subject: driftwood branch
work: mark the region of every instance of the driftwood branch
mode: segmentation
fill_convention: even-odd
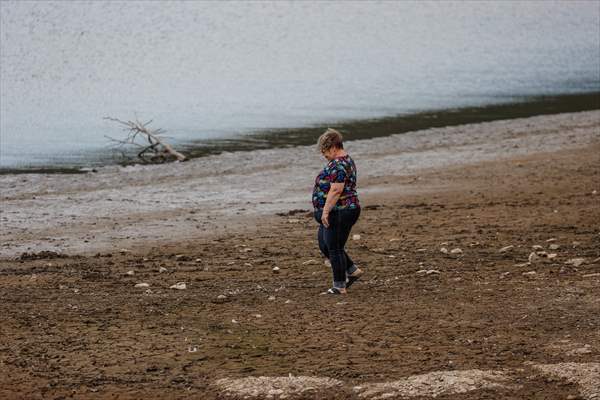
[[[127,133],[126,139],[117,139],[104,135],[118,146],[133,146],[141,148],[138,154],[138,158],[147,161],[155,161],[159,160],[163,161],[172,156],[179,161],[184,161],[188,158],[182,154],[176,151],[172,146],[165,142],[161,136],[165,131],[161,129],[152,130],[147,127],[153,120],[143,123],[137,119],[134,121],[125,121],[110,117],[103,118],[115,122],[122,126]]]

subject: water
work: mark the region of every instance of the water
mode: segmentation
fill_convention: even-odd
[[[0,76],[0,167],[22,167],[40,165],[84,165],[99,154],[107,155],[107,136],[122,137],[122,131],[102,117],[153,119],[155,127],[166,128],[172,142],[183,145],[201,140],[231,138],[272,129],[308,126],[339,121],[383,117],[429,110],[512,101],[523,96],[560,93],[580,93],[600,90],[600,4],[594,1],[578,2],[309,2],[17,2],[1,1],[0,6],[1,21]]]

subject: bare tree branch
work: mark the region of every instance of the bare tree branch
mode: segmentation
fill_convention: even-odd
[[[115,122],[121,126],[126,133],[125,139],[116,139],[109,136],[105,135],[110,141],[116,144],[114,145],[122,147],[132,145],[143,149],[138,153],[138,157],[144,161],[149,161],[146,157],[146,153],[150,155],[150,161],[164,160],[170,157],[174,157],[179,161],[185,161],[187,158],[182,154],[178,152],[164,140],[161,136],[165,131],[161,129],[151,130],[147,127],[152,121],[152,119],[145,123],[140,122],[136,117],[136,121],[125,121],[111,117],[105,117],[104,119]],[[146,141],[150,144],[143,144],[139,143],[138,138]]]

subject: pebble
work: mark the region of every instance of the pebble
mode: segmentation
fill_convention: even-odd
[[[317,261],[313,259],[309,259],[309,260],[303,262],[302,265],[310,265],[317,264]]]
[[[513,265],[516,267],[524,267],[530,265],[530,263],[528,262],[524,263],[521,263]]]
[[[600,277],[600,273],[589,273],[591,274],[587,274],[583,275],[584,278],[595,277]]]
[[[560,247],[560,245],[556,244],[551,244],[549,247],[550,250],[558,250]]]
[[[288,223],[298,223],[301,221],[298,219],[288,219]]]
[[[574,259],[569,259],[569,260],[565,262],[565,264],[569,264],[575,266],[573,267],[578,267],[584,263],[586,259],[582,258],[572,258]]]
[[[528,271],[530,272],[526,272],[522,273],[522,275],[527,276],[535,276],[537,273],[534,271]]]
[[[277,274],[278,273],[280,272],[280,268],[276,266],[277,267],[273,267],[272,272]]]
[[[218,296],[217,297],[218,300],[223,300],[227,299],[227,296],[222,294]]]
[[[509,275],[510,275],[510,272],[503,272],[505,273],[500,274],[500,279],[503,279]]]
[[[539,245],[533,245],[532,248],[534,250],[542,250],[543,248],[543,246]]]
[[[160,267],[159,269],[159,273],[163,273],[168,271],[167,268],[163,267]]]
[[[360,240],[361,239],[361,235],[359,234],[354,234],[352,237],[352,239],[356,241],[356,240]]]
[[[514,245],[509,245],[504,247],[499,250],[500,253],[504,253],[514,248]]]
[[[238,321],[234,319],[233,319],[230,321],[234,324],[238,324],[240,322]]]
[[[535,252],[531,252],[528,258],[529,263],[533,263],[537,261],[538,261],[539,257],[538,256]]]
[[[136,273],[132,270],[130,270],[126,272],[127,275],[132,276]]]
[[[274,301],[276,299],[275,296],[269,296],[267,300],[270,301]]]
[[[428,275],[433,274],[440,274],[440,271],[438,270],[432,270],[434,269],[427,270],[423,269],[416,272],[418,274],[424,274]]]
[[[558,239],[555,238],[550,238],[546,240],[547,243],[554,242]]]
[[[449,251],[448,250],[446,247],[442,247],[441,249],[440,247],[440,252],[444,254],[448,254]]]
[[[547,258],[549,259],[553,259],[557,257],[557,254],[555,253],[549,253],[551,254],[547,254]]]
[[[288,299],[288,300],[285,301],[285,304],[291,304],[292,302],[292,301]]]
[[[593,190],[591,193],[592,195],[596,195],[597,194],[597,190]]]
[[[150,286],[150,284],[146,283],[139,283],[134,286],[137,288],[146,288]]]
[[[183,290],[187,289],[187,286],[185,282],[179,282],[175,284],[171,286],[170,285],[170,289]]]
[[[328,267],[331,267],[331,264],[329,260],[327,259],[324,260],[324,265]]]
[[[459,248],[455,248],[450,251],[451,254],[461,254],[464,252]]]

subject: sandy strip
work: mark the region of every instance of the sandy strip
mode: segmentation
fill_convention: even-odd
[[[510,380],[504,371],[464,370],[462,371],[437,371],[425,374],[407,377],[396,381],[361,385],[354,388],[355,392],[359,392],[359,397],[375,400],[379,400],[398,397],[404,398],[424,396],[435,397],[442,395],[459,394],[477,390],[487,389],[510,388]]]
[[[86,175],[0,175],[1,209],[0,258],[11,258],[26,252],[52,251],[70,254],[80,254],[145,247],[152,243],[161,244],[170,243],[232,231],[259,229],[257,225],[263,218],[292,209],[310,209],[310,196],[313,178],[323,163],[312,146],[239,153],[230,153],[166,165],[118,167],[110,166]],[[391,187],[381,182],[387,176],[403,176],[426,170],[586,146],[600,142],[600,110],[432,129],[368,140],[349,142],[347,147],[359,166],[359,186],[364,203],[368,203],[370,194],[388,192],[407,193],[408,188],[400,185]]]
[[[327,378],[298,376],[291,376],[287,377],[250,377],[238,379],[223,378],[219,380],[214,384],[218,387],[227,395],[234,396],[240,396],[244,398],[267,398],[265,399],[295,397],[310,393],[314,394],[324,390],[341,386],[344,383],[335,379]]]
[[[533,367],[541,371],[547,376],[564,379],[579,386],[580,393],[583,398],[591,400],[594,399],[600,399],[600,363],[572,363],[548,364],[534,364]]]

